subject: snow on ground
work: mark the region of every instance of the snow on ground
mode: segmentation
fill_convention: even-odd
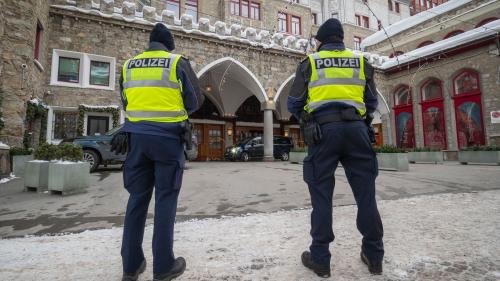
[[[0,179],[0,184],[3,184],[8,182],[12,180],[17,178],[12,172],[9,176],[9,177],[4,178]]]
[[[332,280],[500,280],[500,274],[500,190],[477,193],[457,194],[445,194],[379,202],[384,223],[386,252],[383,276],[372,277],[359,260],[360,236],[355,227],[356,206],[334,207],[334,226],[336,240],[332,247]],[[310,210],[297,210],[267,214],[256,214],[246,216],[183,222],[176,225],[176,254],[186,257],[188,265],[187,271],[179,280],[320,280],[300,264],[299,256],[309,243],[309,220]],[[58,236],[30,237],[0,240],[0,280],[119,280],[121,275],[120,243],[122,228],[115,228]],[[152,280],[151,243],[152,227],[148,226],[146,231],[144,247],[148,262],[147,270],[140,280]]]

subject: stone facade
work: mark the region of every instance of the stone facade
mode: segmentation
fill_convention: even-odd
[[[2,107],[3,114],[5,121],[5,127],[0,133],[0,141],[19,146],[21,145],[24,131],[24,124],[26,108],[26,103],[31,97],[44,95],[45,83],[43,76],[47,70],[43,67],[47,59],[47,40],[50,28],[48,23],[49,13],[49,2],[44,0],[1,0],[0,4],[1,8],[0,23],[0,87],[4,96]],[[39,47],[40,58],[36,60],[34,56],[37,25],[44,29],[41,33],[42,42]]]

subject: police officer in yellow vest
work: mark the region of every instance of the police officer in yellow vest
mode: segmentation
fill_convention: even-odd
[[[334,239],[332,228],[332,199],[334,188],[334,173],[340,161],[353,192],[358,207],[357,226],[362,235],[361,258],[372,274],[381,274],[384,251],[382,238],[383,228],[375,198],[375,180],[378,174],[377,159],[370,142],[371,125],[373,114],[377,106],[377,99],[373,77],[374,70],[361,54],[356,54],[345,48],[343,41],[344,33],[341,23],[336,19],[329,19],[319,28],[316,37],[319,47],[317,52],[308,56],[298,67],[288,100],[288,109],[301,123],[308,149],[308,156],[304,159],[303,176],[308,186],[312,202],[311,229],[312,242],[308,251],[304,252],[301,257],[303,264],[321,277],[330,277],[330,256],[329,245]]]
[[[122,100],[126,114],[126,121],[120,133],[115,136],[111,142],[112,150],[121,153],[128,152],[123,171],[124,186],[130,194],[127,206],[122,243],[123,281],[137,280],[139,275],[145,270],[146,262],[142,247],[145,223],[147,217],[149,204],[154,189],[155,199],[153,246],[153,266],[154,280],[170,280],[179,276],[185,271],[186,263],[182,257],[175,258],[173,251],[173,237],[178,195],[181,187],[184,163],[184,153],[182,136],[187,125],[188,115],[197,110],[203,102],[198,80],[187,59],[171,52],[175,47],[172,35],[165,25],[160,23],[155,26],[150,35],[150,44],[147,50],[124,63],[121,81]]]

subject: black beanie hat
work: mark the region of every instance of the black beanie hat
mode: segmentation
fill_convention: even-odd
[[[339,20],[334,18],[331,18],[326,21],[320,26],[315,38],[322,43],[325,43],[332,40],[332,38],[335,38],[340,41],[343,41],[344,37],[344,33],[342,25]]]
[[[173,37],[171,33],[165,25],[161,23],[157,23],[151,32],[150,37],[150,42],[157,42],[161,43],[170,51],[174,50],[175,49],[175,45]]]

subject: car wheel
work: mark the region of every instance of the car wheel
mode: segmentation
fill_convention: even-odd
[[[282,152],[280,158],[282,161],[288,161],[289,159],[289,153],[287,152]]]
[[[84,161],[89,163],[90,165],[90,172],[93,172],[98,169],[100,157],[99,156],[95,151],[86,149],[86,150],[83,151],[83,159]]]
[[[249,161],[249,157],[248,153],[244,152],[241,154],[241,159],[244,163],[245,162]]]

